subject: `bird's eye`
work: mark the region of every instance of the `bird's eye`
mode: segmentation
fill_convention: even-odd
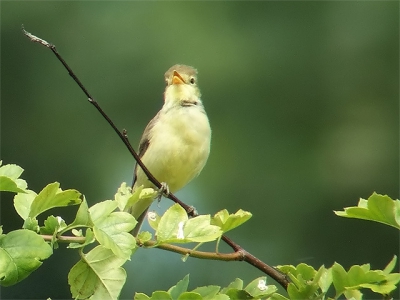
[[[193,78],[194,77],[190,78],[190,83],[193,84],[195,83],[195,79]]]

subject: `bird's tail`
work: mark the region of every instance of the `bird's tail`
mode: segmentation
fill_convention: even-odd
[[[138,223],[137,223],[135,227],[131,232],[131,233],[134,237],[138,237],[137,236],[140,230],[144,220],[146,217],[147,213],[149,209],[149,207],[147,207],[137,218],[135,217]]]

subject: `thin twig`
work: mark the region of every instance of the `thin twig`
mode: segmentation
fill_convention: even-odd
[[[25,36],[26,36],[32,41],[40,44],[50,49],[67,70],[69,74],[79,86],[88,98],[89,102],[95,106],[95,107],[118,135],[135,159],[138,164],[151,182],[158,188],[162,187],[161,183],[153,176],[143,163],[138,155],[130,143],[127,136],[126,130],[120,131],[119,130],[108,116],[102,109],[98,103],[89,93],[65,61],[57,51],[55,45],[51,44],[44,40],[26,31],[22,25],[22,30]],[[275,280],[283,287],[287,289],[289,282],[285,275],[276,269],[263,262],[250,253],[245,250],[239,245],[223,234],[222,238],[237,254],[237,258],[250,264],[257,268]],[[181,205],[185,209],[189,216],[197,216],[198,214],[194,208],[184,203],[171,193],[166,196],[173,201]],[[196,251],[192,251],[190,255],[192,256]],[[159,248],[165,247],[160,245]],[[173,251],[171,247],[169,251]]]
[[[149,247],[153,247],[185,255],[196,258],[203,259],[215,260],[228,261],[242,261],[243,259],[240,252],[224,253],[219,253],[193,250],[175,245],[169,244],[161,244],[157,245],[156,241],[149,240],[145,242],[142,246]]]
[[[75,243],[82,244],[86,241],[85,237],[71,236],[65,236],[61,235],[56,237],[57,242],[66,243]],[[54,237],[53,235],[39,235],[46,241],[53,241]]]

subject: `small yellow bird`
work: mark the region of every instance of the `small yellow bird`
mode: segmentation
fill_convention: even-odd
[[[163,183],[171,193],[178,191],[199,174],[203,168],[209,156],[211,137],[211,130],[208,119],[202,103],[200,91],[197,85],[197,72],[194,68],[184,65],[173,65],[165,74],[166,87],[164,95],[164,104],[162,108],[146,127],[139,144],[139,156],[144,164],[159,182]],[[138,223],[133,232],[135,237],[138,233],[148,209],[153,199],[136,203],[131,210],[133,216],[137,219]],[[133,185],[133,191],[140,186],[155,188],[137,164],[135,170],[135,179]]]

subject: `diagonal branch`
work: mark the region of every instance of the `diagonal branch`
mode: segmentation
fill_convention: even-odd
[[[162,187],[161,183],[153,176],[143,163],[138,155],[130,143],[128,139],[126,130],[120,131],[109,117],[103,110],[95,99],[90,94],[72,70],[61,56],[56,49],[55,45],[52,44],[26,31],[22,25],[22,30],[25,36],[26,36],[32,41],[40,44],[50,49],[67,70],[69,74],[78,85],[88,98],[89,102],[95,107],[118,135],[150,181],[159,189]],[[276,269],[263,262],[250,253],[245,250],[239,245],[223,234],[222,238],[238,255],[239,260],[245,261],[257,268],[278,282],[283,287],[286,289],[289,283],[287,277]],[[167,198],[168,198],[182,206],[187,211],[188,215],[193,217],[198,215],[197,211],[191,206],[184,203],[171,193],[168,193]]]

